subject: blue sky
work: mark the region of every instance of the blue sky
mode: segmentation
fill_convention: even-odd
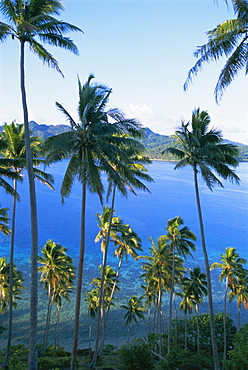
[[[227,89],[219,106],[215,103],[213,92],[223,61],[205,66],[187,92],[182,91],[188,70],[196,63],[193,53],[197,46],[207,42],[206,32],[222,22],[233,17],[233,10],[226,7],[224,0],[184,0],[64,0],[65,10],[58,18],[78,26],[83,30],[85,34],[69,34],[78,47],[80,55],[76,56],[66,51],[47,46],[47,48],[59,62],[60,66],[65,76],[64,80],[57,72],[43,65],[41,61],[26,48],[26,81],[29,112],[29,119],[38,123],[55,124],[65,123],[64,116],[54,107],[57,100],[77,119],[78,88],[77,83],[77,73],[83,83],[92,72],[96,81],[106,84],[113,89],[109,106],[121,108],[130,118],[137,117],[143,125],[158,133],[172,135],[182,119],[186,121],[190,120],[192,111],[196,106],[208,111],[212,120],[212,125],[221,129],[224,137],[236,141],[248,144],[248,81],[243,71]],[[0,106],[0,124],[5,122],[9,123],[14,119],[19,123],[23,123],[19,84],[19,43],[10,39],[0,45],[0,81],[1,85]]]

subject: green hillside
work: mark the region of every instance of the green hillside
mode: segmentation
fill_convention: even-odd
[[[168,147],[173,145],[174,139],[170,136],[162,135],[155,133],[148,128],[146,128],[146,132],[145,137],[142,141],[146,149],[146,153],[151,159],[172,160],[176,160],[171,154],[167,154],[163,155],[161,153]],[[67,125],[46,125],[42,124],[40,125],[33,121],[30,121],[30,128],[34,136],[41,136],[42,138],[46,138],[50,136],[59,134],[66,131],[70,131],[70,127]],[[240,143],[233,142],[229,140],[223,140],[226,142],[233,143],[239,147],[240,155],[238,159],[241,161],[248,161],[248,146]]]

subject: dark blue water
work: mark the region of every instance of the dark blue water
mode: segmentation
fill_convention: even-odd
[[[149,239],[150,235],[155,239],[165,233],[165,228],[168,220],[176,216],[181,216],[186,224],[198,237],[196,244],[197,248],[193,259],[188,260],[187,265],[192,267],[199,265],[204,271],[204,263],[201,247],[193,180],[193,173],[190,167],[179,170],[174,170],[174,163],[155,161],[149,168],[149,173],[153,178],[155,182],[148,185],[152,193],[139,192],[137,197],[130,193],[127,198],[117,194],[115,209],[117,216],[121,217],[125,223],[129,223],[142,239],[144,254],[148,253],[148,249],[150,245]],[[248,163],[241,163],[237,171],[241,179],[240,187],[229,182],[224,182],[224,189],[217,187],[211,192],[201,180],[200,183],[200,190],[208,253],[211,262],[219,261],[220,253],[224,253],[226,247],[235,247],[240,255],[248,260],[248,250],[247,246],[248,234]],[[60,188],[64,173],[66,162],[60,162],[47,169],[55,178],[55,191],[51,190],[42,184],[36,183],[38,209],[39,233],[39,243],[41,247],[50,238],[68,248],[68,254],[74,259],[76,266],[79,248],[81,204],[81,183],[75,182],[70,196],[66,199],[64,204],[61,203]],[[17,209],[15,256],[16,265],[23,271],[27,280],[29,273],[30,237],[29,203],[27,183],[25,180],[18,188],[22,202],[18,202]],[[102,213],[102,207],[96,195],[87,194],[87,240],[84,279],[84,291],[92,289],[88,284],[98,272],[98,266],[102,258],[99,245],[93,241],[98,231],[96,223],[96,213]],[[140,282],[138,278],[140,274],[140,263],[129,260],[123,267],[121,274],[122,292],[119,297],[120,301],[124,299],[129,295],[138,293]],[[216,305],[222,301],[222,287],[217,281],[218,272],[214,271],[213,275]],[[10,239],[0,234],[0,256],[8,257]],[[7,195],[0,189],[1,206],[11,208],[11,197]],[[110,247],[109,263],[115,268],[118,262],[113,256],[113,247]],[[244,312],[243,316],[245,320],[248,313]],[[43,301],[39,307],[43,308]]]

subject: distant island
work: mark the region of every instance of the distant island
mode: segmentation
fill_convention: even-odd
[[[146,149],[146,154],[149,158],[153,159],[166,160],[176,160],[176,158],[170,154],[166,154],[162,155],[162,152],[168,147],[173,145],[174,140],[171,136],[163,135],[155,133],[148,128],[145,128],[145,137],[142,142]],[[45,138],[65,132],[70,130],[70,126],[62,124],[58,125],[52,125],[38,124],[32,120],[29,124],[30,124],[30,129],[35,136],[39,136]],[[237,145],[239,149],[240,154],[238,158],[239,161],[248,161],[248,145],[243,144],[224,139],[223,142],[230,143]],[[0,132],[2,128],[0,125]]]

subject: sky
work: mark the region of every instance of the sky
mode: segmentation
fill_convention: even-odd
[[[148,127],[154,132],[171,136],[180,125],[181,121],[190,121],[193,109],[198,107],[202,110],[207,110],[211,118],[211,126],[222,130],[223,137],[241,143],[248,144],[248,79],[242,70],[225,92],[220,104],[216,104],[214,97],[214,88],[225,59],[206,65],[194,80],[187,92],[182,89],[189,70],[195,63],[194,51],[199,46],[207,42],[206,32],[212,29],[218,24],[234,17],[232,6],[228,8],[223,0],[64,0],[65,9],[57,18],[80,27],[84,33],[69,33],[79,50],[79,57],[67,51],[46,45],[47,50],[57,59],[65,77],[44,65],[41,60],[26,47],[26,84],[29,114],[29,119],[41,124],[66,124],[65,118],[55,105],[58,101],[77,121],[78,90],[77,75],[84,84],[89,74],[95,75],[95,81],[113,88],[108,107],[118,107],[130,118],[137,118],[143,126]],[[17,40],[9,39],[0,44],[0,124],[9,123],[14,120],[18,123],[23,122],[19,80],[19,44]]]

